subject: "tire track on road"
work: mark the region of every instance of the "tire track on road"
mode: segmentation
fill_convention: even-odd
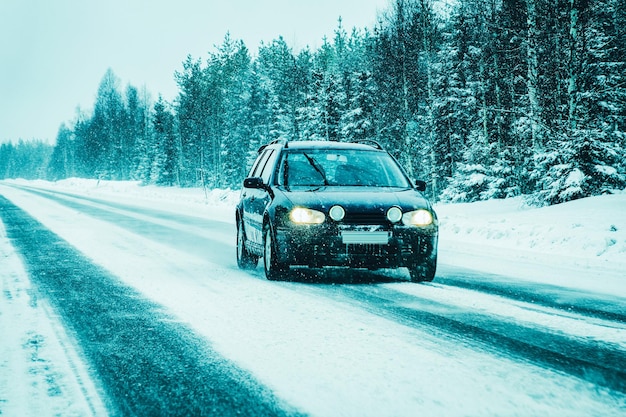
[[[596,294],[578,290],[533,282],[515,281],[506,281],[499,280],[493,275],[465,270],[461,271],[455,269],[453,273],[448,273],[443,276],[438,276],[437,283],[499,296],[515,300],[539,305],[585,316],[618,322],[626,323],[626,300],[606,294]]]
[[[113,415],[151,415],[290,416],[301,415],[277,398],[250,375],[212,350],[208,342],[200,338],[184,325],[177,323],[159,306],[143,298],[134,290],[125,286],[99,266],[93,264],[83,255],[5,198],[0,195],[0,215],[12,244],[23,257],[33,283],[41,294],[47,297],[76,340],[106,394],[105,402]]]
[[[109,222],[143,237],[158,243],[168,242],[171,246],[204,259],[219,263],[223,262],[223,254],[209,249],[208,242],[214,241],[222,244],[224,235],[232,229],[233,236],[230,240],[234,241],[234,226],[226,223],[179,215],[172,216],[171,214],[152,209],[139,209],[135,207],[116,204],[101,200],[95,200],[69,194],[38,190],[28,187],[15,187],[52,201],[103,221]],[[154,220],[137,218],[131,213],[143,214],[148,213]],[[198,230],[190,230],[194,225],[198,226]],[[222,239],[216,238],[216,234],[222,235]],[[115,212],[121,210],[129,213]],[[234,248],[232,265],[234,265]],[[113,210],[108,210],[109,206]]]
[[[599,386],[626,394],[626,352],[604,343],[593,341],[584,341],[542,329],[526,326],[518,323],[450,304],[446,304],[397,291],[384,285],[370,286],[354,285],[312,286],[310,289],[358,306],[371,313],[388,318],[411,327],[432,327],[432,331],[443,337],[453,339],[468,345],[473,345],[497,354],[502,354],[569,374]]]

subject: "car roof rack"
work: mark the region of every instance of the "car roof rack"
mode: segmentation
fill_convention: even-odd
[[[283,138],[279,138],[279,139],[272,140],[269,144],[269,145],[276,144],[283,144],[283,145],[286,149],[288,146],[288,139]]]
[[[359,139],[351,141],[351,143],[359,144],[363,144],[371,146],[379,150],[383,150],[384,148],[377,141],[368,139]]]
[[[257,153],[259,153],[265,149],[268,146],[275,144],[283,144],[284,149],[285,148],[288,148],[288,140],[283,138],[281,139],[275,139],[268,143],[262,145],[258,148]]]

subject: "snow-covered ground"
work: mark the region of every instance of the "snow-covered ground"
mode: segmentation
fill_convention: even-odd
[[[456,265],[494,273],[505,273],[518,279],[584,289],[626,298],[626,193],[580,200],[552,207],[527,208],[520,199],[436,206],[440,222],[440,264]],[[36,300],[20,259],[8,241],[4,229],[0,224],[0,282],[2,289],[0,308],[0,415],[101,415],[104,409],[98,399],[81,363],[44,300]],[[140,185],[133,182],[113,182],[72,179],[55,183],[16,181],[11,183],[71,192],[148,207],[159,207],[197,216],[234,222],[233,208],[239,195],[236,191],[164,188]],[[365,340],[364,330],[381,342],[381,348],[405,352],[416,348],[401,342],[394,342],[396,333],[406,331],[368,318],[356,332],[351,325],[335,331],[344,333],[346,339],[371,343],[372,337]],[[304,295],[284,294],[282,287],[273,286],[271,290],[272,302],[292,307],[295,313],[303,303],[318,312],[317,322],[328,325],[323,316],[337,317],[335,305],[316,305]],[[433,367],[445,365],[453,367],[456,360],[463,360],[458,352],[445,352],[446,346],[433,346],[431,352],[444,351],[428,358]],[[325,406],[338,408],[338,404],[314,404],[309,404],[314,415],[331,415]],[[246,366],[255,356],[246,356],[245,346],[227,346],[225,341],[222,346],[241,351],[235,353]],[[447,407],[451,415],[463,415],[465,404],[452,402]],[[520,373],[516,377],[520,386],[531,387],[533,375]],[[435,386],[446,381],[433,380],[433,390],[448,389],[452,398],[459,387]],[[386,373],[396,368],[398,364],[386,363],[377,371],[383,381]],[[361,322],[358,312],[342,312],[348,323]],[[312,325],[301,337],[313,344],[316,330]],[[229,276],[232,294],[236,294],[237,286],[251,284],[238,281]],[[270,295],[263,281],[259,281],[259,298]],[[359,360],[357,353],[345,351],[344,361]],[[265,320],[273,320],[266,315],[253,324],[262,331]],[[254,368],[258,375],[273,371],[269,362],[266,369]],[[480,393],[481,386],[472,387],[470,382],[464,387]],[[163,288],[173,299],[178,294],[170,288]],[[410,368],[399,375],[410,380]],[[471,381],[471,376],[459,372],[457,376]],[[565,405],[577,395],[572,391],[572,398],[561,398]],[[244,299],[233,302],[253,303],[258,300]],[[338,345],[333,347],[340,355],[344,347]],[[436,288],[428,291],[436,298],[438,292]],[[422,343],[437,343],[426,337]],[[499,406],[495,403],[492,415],[497,413]],[[237,307],[223,304],[224,310]],[[386,409],[387,415],[393,415],[393,410]],[[183,306],[176,313],[185,314]],[[288,321],[284,327],[293,331]],[[287,381],[294,376],[282,375]],[[539,386],[536,394],[547,387]],[[229,332],[246,331],[234,328]],[[293,320],[304,320],[301,315]]]
[[[521,198],[462,204],[441,205],[436,207],[440,220],[441,234],[440,238],[441,262],[496,273],[501,273],[522,279],[610,294],[626,296],[626,193],[582,199],[550,207],[534,208],[526,206]]]
[[[440,223],[440,263],[461,266],[482,271],[512,275],[522,279],[626,296],[626,191],[618,194],[588,198],[549,207],[535,208],[527,206],[521,198],[470,203],[435,205]],[[212,218],[234,223],[234,208],[239,196],[239,191],[170,188],[140,185],[136,182],[124,182],[69,179],[53,183],[43,181],[15,182],[119,201],[121,195],[126,203],[152,207],[156,204],[160,207],[197,216]],[[511,270],[511,261],[515,261],[516,269]]]

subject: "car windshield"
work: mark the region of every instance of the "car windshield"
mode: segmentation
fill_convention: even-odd
[[[404,188],[409,188],[410,184],[398,165],[387,153],[374,150],[370,151],[363,150],[314,149],[316,150],[293,150],[286,152],[280,165],[279,184],[289,187],[306,186],[310,187],[333,186],[391,187]]]

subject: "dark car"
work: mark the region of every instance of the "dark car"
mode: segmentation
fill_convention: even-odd
[[[320,141],[275,142],[262,146],[248,176],[244,181],[239,203],[236,208],[237,242],[237,260],[239,267],[246,269],[256,267],[259,257],[264,257],[265,276],[271,280],[286,278],[292,266],[324,267],[329,266],[342,266],[373,269],[408,267],[412,281],[433,281],[437,262],[438,222],[432,206],[422,193],[427,185],[420,180],[413,184],[398,162],[376,142],[347,143]]]

